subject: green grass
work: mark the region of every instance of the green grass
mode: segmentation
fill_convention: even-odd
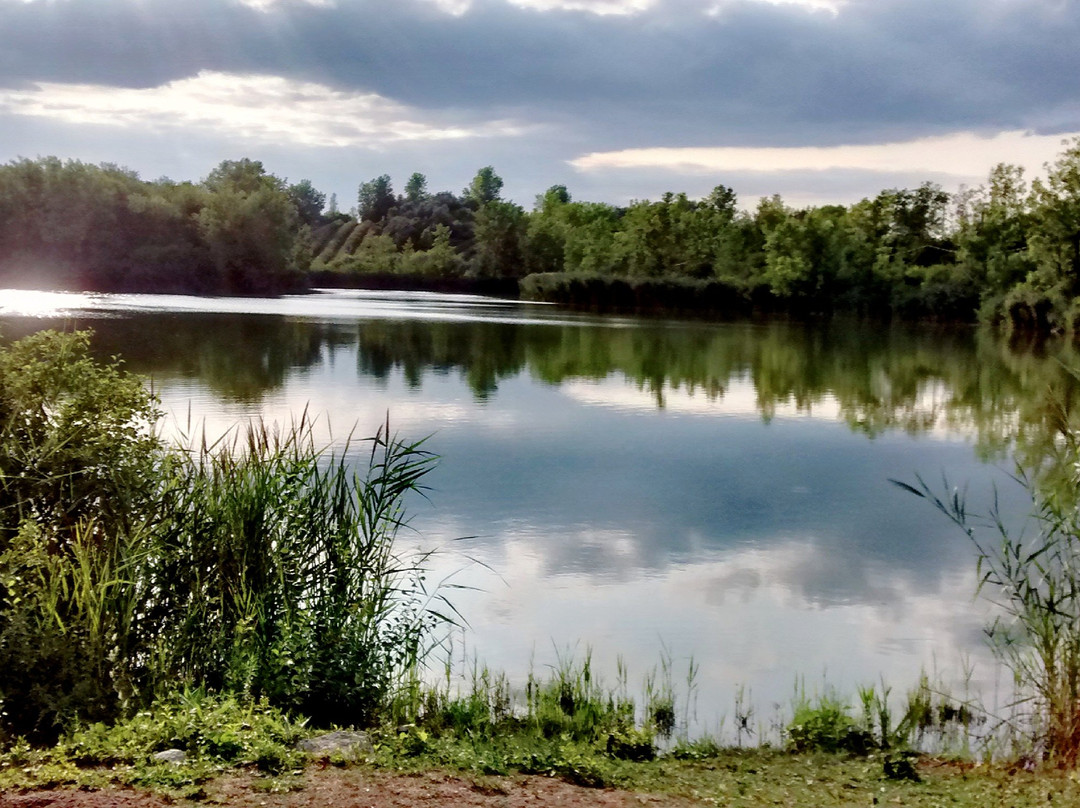
[[[690,799],[700,804],[724,806],[819,806],[823,808],[882,805],[1026,808],[1033,805],[1080,805],[1080,783],[1074,773],[1044,767],[1032,772],[1010,765],[927,759],[917,762],[918,780],[888,778],[883,754],[863,756],[817,752],[796,754],[776,748],[721,748],[707,743],[681,744],[650,761],[632,761],[614,757],[594,745],[565,739],[542,740],[527,734],[505,734],[493,739],[445,736],[420,740],[414,732],[378,734],[375,759],[355,765],[359,770],[408,773],[439,770],[483,784],[523,773],[556,777],[584,787],[610,787]],[[123,759],[110,758],[105,745],[116,738],[102,733],[76,738],[48,751],[16,747],[0,756],[0,794],[20,790],[67,788],[102,788],[112,785],[134,786],[179,798],[198,799],[206,795],[216,777],[235,771],[249,772],[254,789],[277,792],[303,788],[302,767],[261,770],[247,753],[225,760],[208,743],[199,742],[193,757],[182,766],[150,763],[145,754],[150,737],[161,739],[169,733],[124,728]],[[226,725],[239,734],[247,731],[232,707]],[[308,765],[308,776],[319,777],[318,767]],[[99,749],[102,759],[95,762],[92,749]],[[512,780],[501,787],[513,789]]]

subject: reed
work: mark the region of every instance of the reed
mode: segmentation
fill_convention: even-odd
[[[116,365],[101,367],[87,359],[87,335],[37,335],[0,353],[0,457],[3,500],[0,509],[0,726],[5,732],[52,739],[74,721],[112,719],[145,706],[182,687],[258,700],[309,717],[315,724],[375,722],[436,638],[436,627],[456,619],[452,604],[425,583],[426,555],[400,555],[395,538],[407,522],[405,502],[436,461],[421,442],[405,442],[392,433],[388,421],[367,441],[349,441],[336,452],[317,445],[313,423],[306,417],[281,430],[255,422],[212,444],[204,438],[187,447],[168,445],[150,428],[158,417],[152,399]]]
[[[1074,432],[1063,428],[1057,447],[1058,455],[1048,467],[1056,473],[1042,479],[1019,468],[1015,479],[1031,494],[1032,508],[1029,524],[1020,532],[1006,525],[994,504],[985,514],[969,513],[964,494],[955,489],[939,496],[919,477],[916,485],[893,481],[905,490],[929,501],[963,530],[977,550],[980,592],[997,606],[999,614],[985,630],[998,657],[1013,673],[1018,692],[1017,706],[1024,725],[1013,730],[1029,734],[1032,751],[1063,766],[1073,767],[1080,763],[1080,508],[1080,441]]]

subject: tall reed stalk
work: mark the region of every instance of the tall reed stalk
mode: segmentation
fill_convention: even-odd
[[[358,459],[359,440],[336,452],[318,447],[308,417],[285,429],[254,423],[213,444],[203,440],[188,448],[167,445],[145,428],[157,419],[152,399],[139,396],[129,377],[114,365],[102,368],[87,360],[85,335],[37,337],[29,353],[40,361],[30,372],[51,380],[49,401],[40,401],[10,353],[0,352],[0,679],[0,730],[48,738],[73,719],[109,718],[144,705],[182,686],[260,698],[324,724],[372,722],[424,655],[437,627],[456,614],[438,589],[429,592],[425,580],[426,554],[400,555],[395,539],[406,522],[405,503],[436,461],[420,442],[402,442],[384,423]],[[110,417],[87,423],[68,407],[111,383],[121,384],[127,398],[115,401]],[[62,348],[60,364],[45,356],[48,348]],[[118,458],[127,464],[120,474],[106,464]],[[17,474],[19,463],[28,463],[33,475]],[[112,495],[129,507],[117,514]]]
[[[920,477],[916,486],[894,481],[899,487],[927,500],[964,530],[978,552],[979,592],[988,597],[1001,612],[985,630],[998,657],[1012,671],[1026,711],[1034,743],[1047,758],[1069,768],[1080,763],[1080,443],[1076,434],[1065,429],[1053,463],[1054,477],[1043,480],[1019,470],[1016,479],[1030,493],[1033,505],[1029,526],[1020,532],[1006,526],[995,503],[986,514],[970,514],[963,494],[955,490],[939,498]]]

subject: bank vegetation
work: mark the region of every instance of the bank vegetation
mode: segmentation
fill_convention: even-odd
[[[428,190],[427,177],[415,172],[397,194],[388,174],[360,183],[355,206],[347,214],[306,180],[290,184],[251,159],[223,162],[200,182],[146,181],[115,165],[95,166],[52,158],[16,161],[0,167],[0,282],[35,287],[214,294],[273,294],[326,285],[478,290],[596,310],[693,312],[723,316],[770,314],[813,316],[842,312],[874,317],[995,322],[1042,331],[1074,331],[1080,311],[1080,142],[1071,142],[1041,178],[1028,182],[1020,167],[1000,163],[981,186],[949,194],[930,182],[909,189],[889,189],[851,205],[793,207],[774,194],[748,208],[723,184],[700,200],[676,192],[622,206],[576,200],[559,184],[538,195],[530,211],[502,196],[503,179],[488,165],[460,192]]]

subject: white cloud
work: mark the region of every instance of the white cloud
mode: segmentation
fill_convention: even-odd
[[[847,4],[847,0],[718,0],[709,11],[710,16],[720,16],[726,8],[745,2],[760,2],[778,6],[798,6],[810,11],[825,11],[835,15]]]
[[[434,141],[521,134],[521,129],[511,122],[453,123],[405,106],[377,94],[340,91],[320,84],[300,82],[277,76],[200,71],[196,76],[145,89],[85,84],[37,83],[29,89],[0,89],[0,113],[45,118],[67,123],[106,125],[144,131],[195,128],[249,140],[307,146],[373,146],[410,141]]]
[[[425,0],[437,7],[440,11],[453,16],[460,16],[468,11],[472,8],[472,0]]]
[[[323,8],[333,8],[337,6],[334,0],[235,0],[240,4],[260,11],[267,12],[278,6],[289,4],[295,4],[306,5]]]
[[[543,11],[559,10],[564,11],[582,11],[592,13],[599,16],[618,15],[632,15],[648,10],[657,4],[658,0],[507,0],[513,5],[520,7]]]
[[[1034,174],[1061,152],[1063,140],[1075,135],[1037,135],[1023,131],[1009,131],[987,138],[967,131],[903,142],[862,145],[787,147],[648,148],[589,153],[569,162],[581,172],[639,169],[661,169],[684,174],[714,173],[719,171],[762,172],[853,170],[889,173],[914,173],[952,175],[973,182],[982,181],[993,166],[1000,162],[1016,163]]]
[[[600,16],[628,16],[642,13],[660,7],[675,5],[669,0],[500,0],[510,5],[542,12],[559,11],[584,12]],[[700,4],[701,13],[717,17],[726,8],[736,4],[753,3],[766,3],[772,5],[798,6],[814,11],[823,10],[836,13],[848,0],[718,0],[712,4],[707,0],[679,0],[679,6]],[[460,17],[474,7],[474,0],[426,0],[445,13]],[[266,6],[283,0],[239,0],[250,5]],[[319,0],[305,0],[310,3]]]

